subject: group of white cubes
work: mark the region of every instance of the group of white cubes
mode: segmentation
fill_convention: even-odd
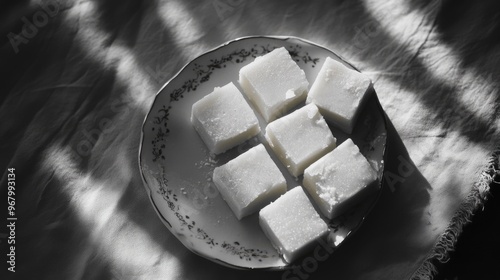
[[[368,94],[371,83],[369,78],[333,59],[327,58],[310,89],[304,72],[294,61],[286,49],[282,47],[260,57],[240,70],[239,84],[250,104],[234,84],[230,83],[213,91],[193,105],[191,119],[195,129],[211,152],[215,154],[220,154],[261,133],[258,119],[254,111],[261,115],[267,124],[265,128],[265,138],[271,150],[294,177],[303,176],[303,186],[325,218],[320,216],[301,186],[288,190],[285,178],[264,145],[260,144],[214,170],[213,180],[222,196],[239,220],[258,211],[261,228],[287,261],[292,262],[305,251],[319,238],[323,238],[329,230],[326,221],[341,213],[342,207],[376,188],[377,174],[350,138],[336,148],[336,141],[326,121],[349,134],[351,134],[362,103]],[[287,113],[305,101],[306,105],[292,112]]]

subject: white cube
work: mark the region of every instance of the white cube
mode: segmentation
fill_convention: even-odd
[[[377,190],[379,186],[375,183],[377,180],[377,173],[371,166],[367,160],[360,152],[358,147],[353,143],[351,139],[347,139],[334,150],[323,157],[308,167],[304,172],[303,184],[323,214],[329,219],[333,218],[344,212],[352,206],[361,201],[367,195]]]
[[[366,98],[371,81],[368,77],[361,73],[347,67],[343,64],[329,57],[327,57],[310,90],[307,97],[306,103],[313,103],[317,105],[324,117],[346,133],[351,134],[364,99]]]
[[[309,104],[281,118],[274,121],[267,126],[265,136],[270,146],[281,161],[293,176],[297,177],[302,174],[305,168],[324,155],[335,148],[336,144],[336,140],[318,109],[314,104]]]
[[[215,154],[219,154],[246,141],[260,132],[260,128],[258,120],[255,114],[241,93],[232,82],[222,87],[216,87],[213,92],[207,95],[192,105],[191,120],[194,127],[210,151]]]
[[[213,181],[217,187],[223,198],[228,204],[238,219],[240,219],[257,211],[287,191],[286,181],[283,175],[271,158],[263,145],[259,144],[225,164],[216,168],[213,173]]]
[[[269,122],[277,118],[296,106],[301,102],[305,100],[309,84],[307,80],[304,72],[291,57],[288,51],[283,47],[274,50],[269,53],[257,58],[249,64],[241,68],[239,74],[239,82],[244,92],[265,120]]]
[[[290,263],[314,247],[314,242],[323,237],[328,233],[328,226],[319,215],[303,190],[301,186],[297,186],[280,197],[274,202],[268,205],[261,210],[259,214],[259,222],[262,229],[271,242],[283,256],[285,260]]]

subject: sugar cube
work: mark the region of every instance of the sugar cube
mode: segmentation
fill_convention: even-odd
[[[191,120],[195,129],[198,133],[210,151],[215,154],[219,154],[246,141],[260,132],[260,128],[258,120],[255,114],[241,93],[232,82],[222,87],[216,87],[213,92],[207,95],[192,105]]]
[[[351,139],[347,139],[334,150],[321,158],[305,169],[303,181],[304,186],[320,209],[329,220],[341,214],[352,205],[356,204],[366,196],[378,188],[377,182],[377,173],[371,166],[365,157],[360,153],[359,148],[355,145]]]
[[[363,101],[366,97],[371,84],[371,80],[363,74],[347,67],[343,64],[329,57],[327,57],[314,82],[312,85],[307,97],[306,103],[313,103],[317,105],[324,117],[345,132],[349,134],[352,132]]]
[[[312,248],[317,240],[324,237],[328,231],[328,226],[319,215],[301,187],[297,186],[280,197],[275,201],[262,209],[259,214],[259,223],[262,229],[271,242],[278,250],[282,255],[286,262],[292,262]]]
[[[271,148],[293,176],[297,177],[302,174],[305,168],[325,154],[334,149],[336,145],[336,140],[318,109],[314,104],[309,104],[293,112],[270,123],[266,128],[265,136]]]
[[[288,51],[283,47],[274,50],[269,53],[257,58],[249,64],[241,68],[239,74],[239,82],[244,92],[248,98],[255,106],[257,110],[263,117],[268,122],[272,121],[300,103],[305,100],[309,84],[307,80],[304,72],[291,57]]]
[[[224,199],[228,204],[238,219],[240,219],[255,212],[282,194],[286,192],[287,188],[286,181],[282,173],[271,158],[263,144],[259,144],[220,167],[216,167],[213,173],[213,181]]]

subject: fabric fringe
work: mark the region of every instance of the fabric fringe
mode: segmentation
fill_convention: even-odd
[[[478,181],[466,198],[461,204],[444,233],[440,236],[431,253],[415,273],[412,275],[411,280],[432,280],[438,271],[436,265],[440,263],[447,263],[450,259],[450,253],[454,251],[456,243],[463,230],[464,226],[470,223],[475,212],[483,208],[488,198],[491,183],[500,184],[500,147],[498,147],[491,157],[487,166],[481,175]]]

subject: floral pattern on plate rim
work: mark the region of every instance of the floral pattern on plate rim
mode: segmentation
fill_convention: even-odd
[[[185,81],[181,87],[174,90],[169,94],[170,98],[170,102],[179,101],[186,92],[196,91],[199,85],[209,80],[212,74],[218,69],[226,67],[227,63],[240,63],[244,62],[249,58],[255,58],[260,55],[263,55],[280,46],[270,46],[270,44],[265,46],[256,44],[249,50],[243,49],[237,50],[223,56],[219,59],[211,59],[209,65],[204,65],[194,64],[193,70],[195,77]],[[153,133],[156,133],[155,138],[152,140],[153,148],[152,152],[154,157],[153,160],[155,162],[159,159],[164,159],[163,150],[165,146],[164,142],[168,136],[170,131],[168,127],[169,113],[171,106],[164,106],[158,110],[153,122],[157,126],[152,128]],[[314,68],[320,59],[318,58],[313,58],[306,52],[302,53],[301,46],[297,44],[286,47],[292,58],[297,62],[302,61],[306,64],[310,64]]]
[[[197,238],[204,241],[210,248],[217,246],[238,257],[243,260],[251,261],[254,258],[261,262],[263,258],[276,257],[276,254],[271,254],[265,250],[247,248],[241,245],[238,241],[230,242],[219,242],[209,235],[201,228],[196,226],[196,222],[192,220],[188,215],[181,215],[178,203],[177,195],[168,187],[168,180],[162,167],[162,174],[154,174],[150,168],[145,168],[157,181],[159,188],[157,191],[167,203],[168,208],[172,211],[179,221],[181,226],[188,229]],[[254,46],[248,50],[243,48],[224,55],[218,59],[211,59],[209,64],[205,65],[194,63],[192,70],[195,74],[194,77],[184,82],[182,86],[170,92],[170,102],[178,101],[183,98],[185,93],[196,91],[199,85],[209,80],[212,74],[218,69],[225,68],[228,63],[241,63],[246,61],[251,58],[266,54],[281,46],[261,45],[254,44]],[[170,132],[168,124],[171,105],[167,106],[163,105],[157,112],[157,115],[154,117],[152,131],[155,135],[152,141],[152,146],[153,162],[164,159],[163,148]],[[320,59],[311,57],[308,52],[303,52],[301,45],[295,44],[286,47],[292,58],[297,62],[301,61],[306,64],[314,68]]]

